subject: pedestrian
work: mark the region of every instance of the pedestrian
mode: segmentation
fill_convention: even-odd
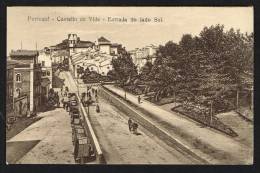
[[[132,132],[132,124],[133,122],[131,118],[130,117],[128,121],[129,131]]]
[[[95,90],[95,96],[97,99],[97,90]]]
[[[132,124],[133,134],[139,134],[137,132],[138,124],[135,122]]]
[[[96,112],[99,113],[100,112],[100,108],[98,104],[96,106]]]
[[[67,112],[68,108],[68,100],[69,102],[67,95],[66,95],[63,100],[63,107]]]
[[[57,97],[56,95],[57,99],[56,97],[57,101],[57,106],[59,109],[60,105],[59,95],[57,91]]]
[[[141,98],[139,94],[138,98],[138,102],[140,105],[141,102]]]

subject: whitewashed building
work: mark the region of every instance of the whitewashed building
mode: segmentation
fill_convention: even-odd
[[[134,50],[129,51],[130,54],[133,60],[133,62],[137,67],[138,72],[140,72],[141,68],[149,61],[149,62],[154,63],[156,51],[158,50],[158,47],[151,44],[151,45],[146,46],[142,48],[137,48]]]

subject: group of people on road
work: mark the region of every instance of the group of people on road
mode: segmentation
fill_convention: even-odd
[[[45,98],[44,102],[46,106],[48,109],[54,107],[56,104],[56,107],[60,107],[60,100],[59,93],[54,91],[53,89],[50,89],[48,93],[48,97],[45,97]]]
[[[61,90],[61,94],[63,98],[62,99],[63,107],[67,112],[69,108],[69,95],[68,94],[69,90],[67,86],[66,86],[64,90],[62,86]]]
[[[84,106],[89,105],[95,102],[96,102],[96,112],[99,113],[100,111],[100,107],[98,103],[98,89],[91,86],[88,86],[87,88],[87,92],[82,93],[81,96],[81,100]],[[94,95],[95,96],[95,100],[91,97]]]

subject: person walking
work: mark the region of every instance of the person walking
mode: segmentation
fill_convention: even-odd
[[[96,106],[96,112],[99,113],[100,113],[100,108],[98,104]]]
[[[61,94],[62,97],[63,95],[63,87],[60,88]]]
[[[57,98],[57,106],[59,109],[60,105],[60,100],[58,92],[57,93],[56,98],[57,96],[56,100]]]
[[[129,118],[128,123],[129,131],[132,132],[132,126],[133,122],[131,118]]]
[[[135,121],[132,125],[133,134],[137,134],[135,135],[139,134],[137,132],[138,125]]]
[[[68,110],[68,104],[69,98],[68,100],[67,94],[64,98],[63,102],[63,106],[66,111]]]
[[[138,102],[140,105],[141,102],[141,98],[139,94],[138,98]]]

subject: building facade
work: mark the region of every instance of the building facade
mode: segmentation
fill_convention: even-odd
[[[45,49],[40,51],[39,52],[39,58],[38,56],[39,61],[41,64],[41,69],[42,73],[41,78],[41,85],[42,97],[44,98],[40,99],[45,101],[48,96],[49,91],[52,87],[52,62],[51,58],[50,51],[47,50],[49,49]]]
[[[132,58],[134,63],[137,67],[138,73],[140,73],[141,69],[147,62],[151,62],[153,64],[154,61],[156,57],[156,52],[158,49],[159,48],[153,45],[149,45],[142,48],[137,48],[134,50],[129,51],[130,54]]]
[[[60,43],[54,46],[50,46],[52,62],[56,62],[58,61],[55,57],[61,58],[61,51],[66,51],[69,58],[68,59],[69,69],[73,74],[74,77],[78,77],[77,70],[78,68],[83,67],[85,71],[86,67],[91,71],[95,71],[102,75],[107,75],[108,71],[109,71],[113,68],[111,63],[113,58],[116,58],[118,54],[122,51],[122,45],[117,43],[113,43],[104,37],[102,36],[98,38],[95,42],[81,40],[76,34],[68,34],[68,37]]]
[[[42,75],[41,64],[38,63],[38,59],[39,53],[38,51],[20,50],[16,51],[14,51],[10,53],[10,57],[12,61],[13,60],[17,61],[17,63],[14,69],[14,99],[24,96],[28,96],[28,107],[31,113],[32,112],[37,112],[41,106],[41,75]]]
[[[6,76],[6,116],[7,118],[13,116],[14,106],[14,94],[13,96],[14,90],[14,68],[17,62],[9,60],[7,61]]]

